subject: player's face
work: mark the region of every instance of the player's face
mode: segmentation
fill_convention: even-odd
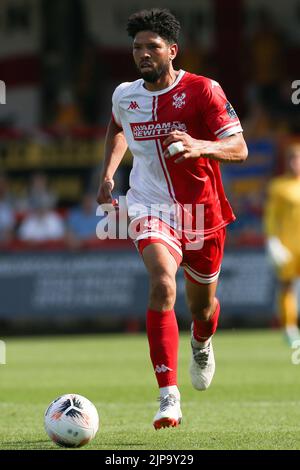
[[[136,66],[142,77],[146,82],[153,83],[157,82],[161,76],[167,73],[174,58],[175,58],[177,51],[177,44],[171,44],[157,34],[150,31],[143,31],[136,34],[133,44],[133,55]]]

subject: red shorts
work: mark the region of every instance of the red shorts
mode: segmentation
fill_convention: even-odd
[[[166,246],[176,261],[178,266],[181,265],[184,269],[186,278],[195,283],[204,284],[208,284],[217,280],[220,273],[223,256],[226,233],[226,228],[224,227],[211,234],[195,238],[195,235],[189,235],[182,233],[180,235],[171,227],[157,218],[148,216],[137,220],[134,224],[139,224],[140,228],[134,242],[141,255],[145,247],[153,243],[160,243]]]

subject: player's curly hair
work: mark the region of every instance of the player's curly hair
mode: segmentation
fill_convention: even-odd
[[[154,9],[140,11],[133,14],[129,17],[127,25],[127,31],[130,37],[134,38],[139,31],[151,31],[156,33],[170,43],[178,43],[180,28],[180,23],[168,9],[164,9],[152,8]]]

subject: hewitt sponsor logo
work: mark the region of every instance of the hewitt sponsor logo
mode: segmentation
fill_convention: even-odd
[[[167,136],[171,132],[177,130],[184,132],[187,132],[187,128],[185,124],[181,122],[177,121],[169,122],[161,122],[161,123],[154,121],[148,121],[150,122],[136,123],[130,123],[134,139],[137,140],[146,140],[157,139],[161,137]]]

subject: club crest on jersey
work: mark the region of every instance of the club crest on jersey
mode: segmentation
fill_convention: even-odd
[[[180,109],[186,104],[185,100],[186,96],[186,93],[180,93],[182,94],[175,93],[177,94],[173,95],[173,105],[176,109]]]

